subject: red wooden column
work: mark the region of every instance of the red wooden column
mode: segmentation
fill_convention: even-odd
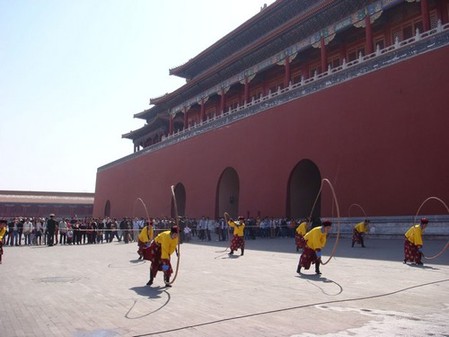
[[[285,59],[285,71],[284,84],[284,88],[287,88],[289,86],[291,74],[290,63],[290,59],[288,55]]]
[[[201,99],[200,106],[200,119],[202,123],[205,119],[205,108],[204,99]]]
[[[222,88],[219,93],[220,97],[220,114],[221,116],[224,112],[225,106],[225,90]]]
[[[324,37],[322,37],[320,42],[321,48],[320,46],[321,52],[321,73],[323,73],[327,71],[327,55],[325,42]]]
[[[421,0],[421,12],[423,24],[423,28],[424,32],[430,30],[430,16],[429,9],[428,0]]]
[[[267,88],[267,84],[265,80],[265,78],[262,83],[262,96],[266,96],[268,92]]]
[[[365,17],[365,36],[366,42],[365,51],[365,55],[367,55],[373,53],[373,37],[372,30],[371,19],[369,14],[368,13]]]
[[[302,78],[305,80],[309,78],[309,66],[305,65],[302,66],[302,72],[301,70],[302,76]]]
[[[248,103],[249,99],[249,84],[248,77],[245,77],[244,88],[244,103]]]
[[[183,108],[184,116],[184,129],[187,129],[188,127],[188,119],[187,108],[185,107]]]
[[[344,59],[346,63],[347,61],[347,51],[346,46],[347,45],[343,44],[340,49],[340,51],[341,65],[343,62]]]
[[[443,25],[449,22],[449,18],[448,11],[449,2],[445,3],[444,1],[441,1],[439,7],[441,15],[441,22]]]
[[[168,134],[171,135],[173,134],[174,130],[174,116],[170,114],[169,121],[169,130]]]

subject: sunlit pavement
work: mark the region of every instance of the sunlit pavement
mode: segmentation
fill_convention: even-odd
[[[152,287],[145,286],[148,279],[149,263],[137,260],[136,244],[113,243],[96,245],[40,247],[6,247],[0,271],[0,336],[73,336],[78,337],[141,336],[383,336],[449,336],[449,250],[434,260],[424,260],[424,267],[403,264],[403,241],[398,239],[366,239],[367,248],[351,247],[349,239],[340,239],[336,248],[335,257],[321,267],[322,275],[314,275],[314,267],[300,275],[295,272],[299,256],[295,249],[292,238],[268,239],[247,240],[245,254],[229,256],[226,247],[227,242],[192,242],[182,244],[178,274],[172,288],[164,288],[162,273],[158,274]],[[425,240],[424,252],[429,256],[436,255],[445,245],[447,240]],[[336,240],[331,239],[323,253],[323,260],[327,260]],[[172,263],[176,266],[176,257],[172,256]]]

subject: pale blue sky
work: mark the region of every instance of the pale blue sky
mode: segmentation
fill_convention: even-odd
[[[134,114],[149,108],[149,100],[175,90],[184,83],[183,79],[169,75],[169,69],[183,64],[259,12],[264,3],[273,4],[274,0],[188,0],[0,0],[0,190],[94,192],[97,168],[131,153],[134,149],[131,140],[122,139],[120,135],[144,126],[143,120],[133,118]]]

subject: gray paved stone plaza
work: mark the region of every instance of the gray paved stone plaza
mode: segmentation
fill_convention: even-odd
[[[153,287],[144,286],[148,279],[149,263],[137,260],[136,245],[116,242],[96,245],[40,247],[6,247],[0,271],[0,336],[64,336],[81,337],[138,336],[295,336],[449,336],[449,250],[437,259],[426,261],[423,267],[402,264],[403,241],[399,239],[367,239],[367,248],[351,248],[349,239],[343,238],[339,242],[335,258],[322,268],[321,277],[313,275],[313,267],[301,276],[295,273],[299,255],[295,251],[293,238],[247,240],[245,256],[230,257],[225,253],[226,243],[220,242],[201,243],[195,240],[182,244],[179,274],[172,288],[164,288],[162,274],[158,274]],[[425,238],[425,251],[430,256],[441,250],[448,240],[429,240]],[[330,239],[323,255],[330,254],[335,240]]]

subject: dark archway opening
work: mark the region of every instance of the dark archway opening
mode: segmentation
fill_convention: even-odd
[[[104,212],[104,216],[106,217],[110,217],[111,213],[111,205],[109,200],[107,200],[105,205]]]
[[[307,217],[311,215],[314,218],[319,218],[321,214],[321,195],[317,201],[314,208],[313,205],[318,194],[321,184],[321,176],[318,168],[311,160],[305,159],[299,162],[295,167],[292,172],[289,179],[287,191],[287,208],[286,213],[288,217],[297,219]],[[310,214],[313,209],[313,214]]]
[[[215,213],[216,218],[223,216],[224,212],[228,212],[231,217],[235,218],[238,216],[239,204],[239,178],[237,173],[235,169],[228,167],[223,172],[218,182],[216,197],[216,209]]]
[[[181,183],[179,183],[175,186],[174,191],[175,195],[177,204],[178,215],[181,216],[185,216],[186,202],[186,191],[184,185]],[[171,218],[175,218],[176,214],[174,200],[172,196],[171,205]]]

